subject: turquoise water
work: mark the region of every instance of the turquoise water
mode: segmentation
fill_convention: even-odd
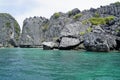
[[[119,52],[101,53],[90,52],[82,51],[44,51],[40,49],[26,49],[17,48],[13,49],[0,49],[0,80],[120,80],[120,54]]]

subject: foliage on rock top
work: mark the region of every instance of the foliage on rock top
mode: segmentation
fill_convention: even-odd
[[[6,13],[0,13],[0,17],[10,17],[8,18],[12,17],[10,14]]]
[[[54,15],[55,19],[56,19],[60,17],[60,13],[56,12],[58,13],[54,13]]]
[[[99,17],[93,17],[88,20],[93,24],[91,25],[96,25],[107,24],[107,23],[115,18],[114,16],[109,16],[107,17],[103,17],[105,18]]]
[[[73,19],[77,19],[81,17],[83,14],[79,13],[80,14],[76,14],[74,17],[73,15]]]
[[[120,5],[120,2],[118,1],[112,4],[119,5]]]
[[[72,11],[69,11],[68,14],[69,18],[72,14]]]
[[[10,14],[6,13],[0,13],[0,17],[2,18],[5,23],[5,26],[8,28],[10,28],[12,25],[13,24],[15,31],[17,34],[20,34],[20,30],[19,25],[17,22]],[[13,23],[12,24],[12,22],[13,22]]]

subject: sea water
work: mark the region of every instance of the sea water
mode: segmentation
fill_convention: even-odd
[[[117,51],[107,53],[103,52],[96,52],[78,51],[71,51],[53,50],[44,50],[37,48],[15,48],[11,49],[3,48],[4,49],[0,49],[0,80],[120,80],[120,52],[115,52]]]

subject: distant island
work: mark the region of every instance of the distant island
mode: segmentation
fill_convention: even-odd
[[[16,20],[9,14],[7,13],[0,13],[0,47],[12,47],[31,48],[37,48],[50,49],[69,50],[79,50],[83,49],[88,51],[107,52],[111,51],[116,50],[120,51],[120,2],[116,2],[114,3],[109,4],[111,5],[101,6],[96,9],[92,8],[88,10],[85,10],[81,11],[77,8],[67,12],[68,13],[57,12],[52,15],[50,19],[48,19],[44,17],[34,17],[26,18],[23,23],[22,33],[20,33],[20,27]]]

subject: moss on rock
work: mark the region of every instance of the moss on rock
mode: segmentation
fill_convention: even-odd
[[[77,13],[74,17],[73,15],[73,19],[77,19],[81,17],[82,15],[80,12],[78,15]]]
[[[54,15],[55,19],[56,19],[60,17],[60,13],[54,13]]]
[[[91,25],[96,25],[107,24],[107,23],[115,18],[114,16],[109,16],[107,17],[103,17],[105,18],[99,17],[93,17],[88,20],[93,24]]]

